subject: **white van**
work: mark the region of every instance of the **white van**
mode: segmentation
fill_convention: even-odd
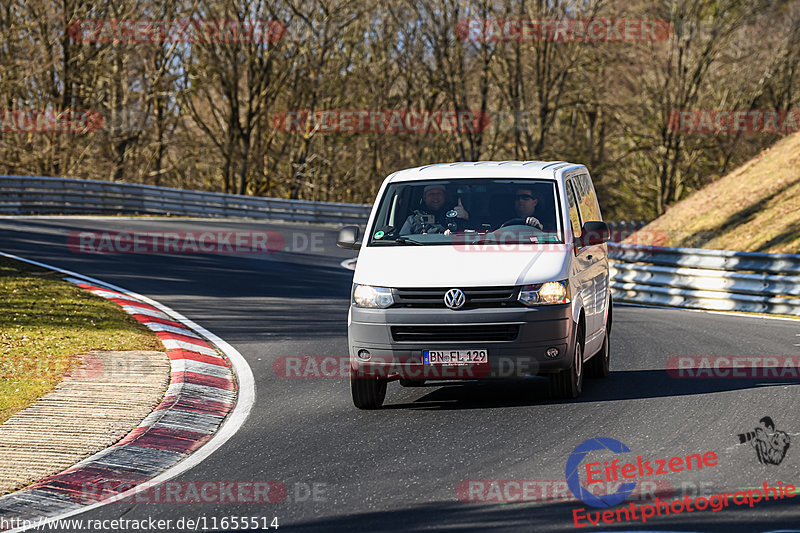
[[[379,408],[384,400],[388,381],[399,380],[402,386],[421,386],[426,380],[501,378],[547,375],[553,398],[576,398],[581,392],[584,375],[601,378],[609,374],[609,337],[612,315],[606,242],[610,231],[603,221],[589,172],[584,166],[564,162],[508,161],[437,164],[395,172],[383,181],[362,237],[357,226],[342,227],[336,243],[342,248],[359,250],[348,319],[348,336],[351,371],[350,385],[354,406],[363,409]]]

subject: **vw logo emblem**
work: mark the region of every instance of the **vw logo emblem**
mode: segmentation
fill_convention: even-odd
[[[464,294],[462,290],[456,288],[448,290],[445,294],[444,302],[447,307],[451,309],[460,309],[464,304],[466,299]]]

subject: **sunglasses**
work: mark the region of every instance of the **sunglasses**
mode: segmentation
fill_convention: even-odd
[[[527,194],[516,195],[516,200],[524,200],[529,201],[527,200],[532,200],[535,198],[531,195]]]

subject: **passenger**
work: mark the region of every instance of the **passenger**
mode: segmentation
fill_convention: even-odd
[[[445,187],[441,185],[428,185],[423,190],[422,205],[421,209],[417,210],[407,218],[400,231],[400,235],[411,234],[434,233],[449,233],[447,211],[444,207],[445,203]],[[469,220],[469,214],[462,204],[460,197],[458,203],[452,210],[456,212],[455,219]]]

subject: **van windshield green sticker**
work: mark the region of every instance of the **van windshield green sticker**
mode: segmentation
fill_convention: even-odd
[[[381,239],[386,234],[382,231],[378,231],[374,234],[374,238],[377,239]]]

